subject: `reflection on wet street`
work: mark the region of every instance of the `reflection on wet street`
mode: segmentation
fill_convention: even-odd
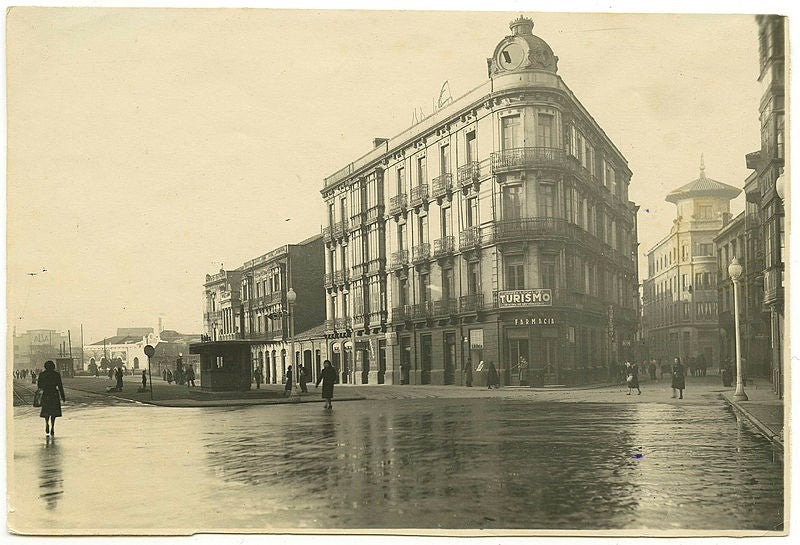
[[[314,404],[218,409],[174,409],[135,405],[71,407],[59,421],[59,437],[47,442],[34,408],[21,406],[15,410],[12,506],[11,528],[161,530],[329,528],[710,529],[781,529],[783,517],[783,462],[772,446],[719,401],[681,405],[652,403],[634,404],[548,403],[501,399],[427,399],[338,403],[331,413]]]

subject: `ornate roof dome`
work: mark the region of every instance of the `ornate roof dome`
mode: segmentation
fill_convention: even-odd
[[[546,42],[532,33],[534,22],[530,19],[520,15],[520,17],[512,21],[509,26],[513,34],[505,37],[497,46],[491,59],[489,59],[491,76],[505,71],[528,70],[541,70],[556,73],[558,58]]]
[[[706,177],[704,162],[701,156],[700,177],[670,192],[664,200],[674,203],[689,198],[704,196],[711,196],[721,198],[733,199],[741,193],[741,189],[729,185]]]

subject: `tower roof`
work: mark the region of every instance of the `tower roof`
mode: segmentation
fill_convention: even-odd
[[[538,70],[556,73],[558,60],[550,46],[541,38],[533,34],[534,21],[521,15],[509,23],[512,34],[504,38],[497,46],[493,55],[489,60],[490,66],[490,75],[517,70]]]
[[[741,189],[735,187],[709,178],[705,174],[705,170],[704,161],[701,155],[700,177],[670,192],[664,200],[677,204],[678,201],[690,198],[704,196],[709,196],[721,198],[733,199],[741,193]]]

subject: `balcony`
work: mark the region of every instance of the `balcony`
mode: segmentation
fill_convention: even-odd
[[[445,298],[441,300],[433,302],[433,316],[438,317],[446,317],[454,315],[458,313],[458,300],[451,298]]]
[[[530,168],[540,168],[544,167],[561,168],[565,167],[565,151],[559,148],[539,147],[522,147],[520,148],[514,148],[491,154],[492,170],[494,174]]]
[[[413,315],[412,309],[411,305],[400,305],[402,306],[392,308],[391,321],[394,322],[403,322],[412,319]]]
[[[324,243],[328,243],[332,241],[332,232],[331,227],[327,226],[322,228],[322,233],[323,241]]]
[[[566,221],[559,218],[521,218],[517,219],[496,221],[494,225],[495,237],[496,242],[504,242],[518,240],[525,240],[538,237],[566,237],[568,234]]]
[[[366,265],[368,274],[380,273],[383,268],[385,262],[385,258],[379,258],[377,259],[373,259],[368,261]]]
[[[390,263],[390,270],[396,270],[402,268],[408,265],[409,259],[409,250],[400,250],[391,254]]]
[[[270,305],[278,303],[282,303],[284,300],[284,293],[281,291],[276,291],[271,293],[264,296],[263,299],[266,305]]]
[[[468,227],[460,232],[459,241],[459,248],[462,250],[467,250],[480,247],[482,241],[480,226],[471,226],[473,227]]]
[[[451,192],[453,184],[453,177],[451,173],[446,173],[433,179],[432,184],[432,196],[436,199],[447,196]]]
[[[412,319],[417,320],[426,320],[433,316],[433,305],[431,301],[427,301],[422,303],[412,305],[411,308],[412,315]]]
[[[349,230],[354,230],[360,227],[364,222],[364,215],[359,213],[350,217],[349,224]]]
[[[410,201],[412,207],[417,207],[421,205],[427,204],[427,200],[429,195],[429,189],[427,184],[422,184],[412,188],[411,193],[411,197]]]
[[[449,256],[453,254],[455,250],[455,237],[451,235],[443,237],[434,241],[434,258],[440,258]]]
[[[325,332],[328,333],[333,333],[335,330],[335,319],[326,319],[325,322]]]
[[[779,267],[770,269],[764,271],[764,292],[763,305],[771,305],[783,302],[784,295],[783,278],[783,269]]]
[[[385,323],[386,319],[386,311],[381,310],[381,311],[370,312],[367,316],[372,327],[375,327],[383,323]]]
[[[333,275],[332,273],[326,273],[324,276],[324,287],[327,288],[332,288],[334,284]]]
[[[333,284],[339,286],[349,282],[350,275],[348,270],[335,271],[333,277]]]
[[[335,331],[345,331],[351,328],[351,317],[344,317],[342,318],[335,318]]]
[[[462,166],[458,167],[457,174],[457,180],[460,187],[464,188],[469,186],[478,181],[480,177],[480,165],[478,161],[472,161]]]
[[[408,201],[407,194],[402,193],[390,198],[389,210],[389,214],[393,216],[404,214],[407,209]]]
[[[244,337],[245,339],[252,340],[270,341],[281,340],[286,336],[284,329],[280,329],[276,330],[264,332],[255,332],[247,333]]]
[[[381,204],[382,205],[373,206],[367,209],[365,213],[365,224],[375,220],[380,218],[383,216],[385,207]]]
[[[422,263],[428,261],[430,258],[430,243],[422,243],[417,245],[412,248],[412,263],[417,264]]]
[[[483,294],[471,294],[467,295],[461,296],[459,301],[460,313],[475,313],[484,309],[484,299]]]
[[[340,239],[344,237],[347,233],[348,227],[348,220],[343,220],[338,222],[333,225],[332,232],[332,239]]]

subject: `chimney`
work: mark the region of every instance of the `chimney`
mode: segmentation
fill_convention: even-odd
[[[373,138],[373,147],[376,148],[385,143],[389,140],[388,138],[384,138],[376,137],[377,138]]]

